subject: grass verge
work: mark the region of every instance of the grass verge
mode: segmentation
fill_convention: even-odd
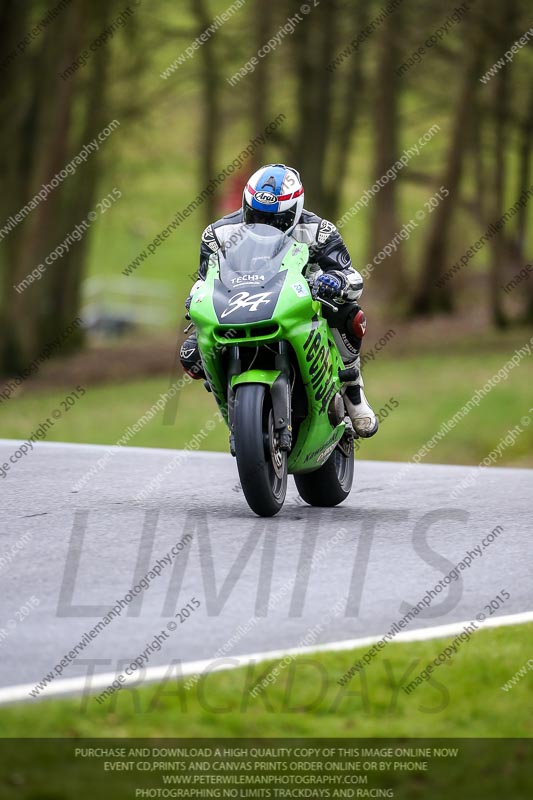
[[[186,689],[184,680],[176,680],[176,667],[162,683],[122,689],[101,705],[90,695],[82,698],[31,702],[0,708],[0,737],[205,737],[282,737],[533,737],[533,684],[530,671],[505,692],[502,688],[532,656],[533,624],[477,631],[459,647],[456,655],[434,670],[430,678],[408,694],[403,689],[449,642],[444,639],[387,645],[362,672],[358,672],[343,688],[337,681],[368,648],[342,652],[320,653],[294,657],[282,667],[282,662],[263,663],[207,675]],[[279,670],[274,681],[254,697],[249,691],[277,666]]]
[[[358,745],[360,737],[380,737],[384,745],[420,747],[440,744],[459,747],[457,758],[429,759],[430,771],[369,773],[368,786],[384,786],[384,790],[361,788],[362,794],[315,794],[306,796],[368,797],[393,796],[400,800],[431,797],[437,800],[482,798],[488,800],[531,798],[533,779],[529,764],[533,731],[533,684],[529,672],[506,691],[502,689],[532,656],[533,628],[532,624],[476,632],[454,657],[409,695],[401,688],[443,650],[446,640],[387,645],[363,673],[358,673],[344,689],[336,682],[367,650],[300,656],[283,666],[281,661],[211,674],[187,690],[184,682],[172,678],[160,684],[122,690],[102,707],[91,696],[76,699],[44,701],[0,709],[0,796],[6,800],[92,800],[95,796],[121,798],[156,795],[162,784],[162,772],[106,771],[104,761],[117,762],[117,758],[75,758],[75,747],[99,745],[93,738],[106,737],[105,746],[167,746],[176,744],[155,737],[213,737],[206,744],[224,746],[219,737],[244,738],[250,746],[278,746],[280,742],[267,737],[302,737],[300,744],[320,744],[305,737],[319,738],[328,747],[328,737],[343,737]],[[275,682],[253,699],[249,689],[277,666],[280,671]],[[185,788],[170,796],[197,797]],[[293,795],[245,793],[240,797]],[[119,759],[146,763],[146,758]]]
[[[512,353],[511,349],[481,356],[474,352],[417,354],[393,358],[391,354],[381,355],[364,369],[367,395],[381,419],[382,428],[374,439],[361,442],[357,457],[379,460],[408,461],[438,430],[442,424],[453,416],[491,376],[499,370]],[[518,425],[533,406],[531,395],[532,369],[527,357],[520,366],[509,373],[509,377],[498,385],[432,449],[424,461],[430,463],[477,464],[495,448],[508,431]],[[46,438],[52,440],[113,445],[130,425],[134,425],[169,387],[169,378],[151,378],[118,384],[89,387],[85,396],[56,422]],[[228,435],[224,424],[218,423],[208,431],[205,424],[214,418],[215,404],[212,396],[205,391],[201,382],[195,382],[181,389],[174,405],[164,413],[159,411],[129,442],[133,445],[179,449],[185,447],[199,431],[207,430],[199,449],[228,451]],[[0,406],[2,437],[26,439],[58,407],[68,391],[23,392]],[[514,437],[513,445],[501,447],[496,466],[533,467],[533,424]],[[533,411],[528,415],[533,423]]]

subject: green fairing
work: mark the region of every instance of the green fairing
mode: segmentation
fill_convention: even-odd
[[[242,384],[247,383],[260,383],[272,387],[276,380],[281,374],[279,370],[247,370],[239,375],[233,376],[231,380],[231,385],[233,389]]]
[[[286,273],[284,282],[270,319],[253,322],[255,335],[250,334],[250,324],[221,323],[217,317],[214,302],[215,280],[219,279],[219,261],[216,253],[211,256],[204,284],[194,294],[189,314],[196,327],[199,347],[206,375],[219,408],[228,425],[227,389],[228,379],[220,354],[228,344],[250,347],[284,340],[290,344],[296,354],[308,402],[308,413],[300,428],[288,459],[288,472],[293,473],[309,472],[323,465],[345,431],[345,422],[333,426],[328,416],[328,409],[332,399],[342,386],[338,374],[344,366],[328,325],[322,314],[321,304],[313,299],[308,285],[302,273],[308,261],[309,253],[307,245],[295,242],[293,247],[286,253],[278,271]],[[279,374],[279,370],[250,370],[231,377],[230,384],[232,388],[245,383],[262,383],[271,387]],[[265,335],[257,335],[261,327],[266,327]],[[230,343],[221,334],[230,332]]]

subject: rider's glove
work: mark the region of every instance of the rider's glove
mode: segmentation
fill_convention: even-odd
[[[329,299],[337,298],[341,295],[343,290],[346,286],[346,279],[342,275],[335,273],[322,273],[317,279],[315,285],[317,293],[320,296]]]

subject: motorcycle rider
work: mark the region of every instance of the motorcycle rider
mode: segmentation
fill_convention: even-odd
[[[324,312],[346,368],[356,368],[357,378],[344,385],[344,399],[353,427],[360,437],[369,438],[378,431],[378,421],[364,394],[360,365],[360,349],[366,330],[366,318],[358,303],[363,290],[363,277],[351,266],[351,258],[340,234],[332,223],[304,209],[304,189],[299,174],[294,168],[279,164],[270,164],[262,167],[252,175],[244,189],[242,208],[225,216],[205,229],[202,236],[200,254],[199,279],[192,288],[186,304],[188,310],[194,292],[205,278],[210,255],[217,252],[229,240],[234,226],[243,224],[265,224],[273,226],[295,239],[308,245],[310,256],[305,276],[313,275],[315,289],[321,297],[330,301],[337,301],[338,313]],[[180,360],[185,371],[193,377],[205,379],[195,332],[183,344],[180,351]]]

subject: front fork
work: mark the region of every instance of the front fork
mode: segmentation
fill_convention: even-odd
[[[280,373],[270,388],[272,401],[274,429],[279,436],[279,446],[280,450],[289,452],[292,447],[292,425],[291,404],[290,365],[287,342],[280,340],[278,351],[275,357],[275,368]],[[230,353],[230,360],[228,374],[227,396],[228,400],[228,421],[230,433],[230,454],[235,455],[234,415],[235,403],[235,392],[231,384],[233,377],[242,373],[242,360],[240,356],[240,350],[239,346],[232,346]]]
[[[241,373],[241,367],[240,348],[234,345],[230,350],[230,358],[228,371],[227,394],[228,423],[230,434],[229,440],[230,446],[230,451],[232,456],[236,455],[235,445],[234,422],[235,396],[235,392],[232,386],[232,378]]]
[[[287,343],[284,341],[279,341],[279,351],[275,359],[275,367],[280,373],[271,388],[271,394],[273,407],[274,427],[275,431],[279,433],[280,450],[290,452],[292,445],[291,389],[290,384],[290,366]]]

